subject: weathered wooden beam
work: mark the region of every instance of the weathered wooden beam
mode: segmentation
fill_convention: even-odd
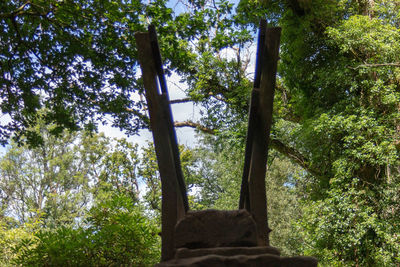
[[[188,200],[184,178],[181,165],[179,149],[176,134],[174,127],[173,118],[169,98],[168,91],[163,69],[161,56],[158,43],[156,31],[154,25],[150,25],[149,28],[150,43],[152,48],[153,60],[156,70],[158,79],[158,83],[160,87],[161,91],[160,99],[162,111],[162,114],[164,114],[165,119],[164,121],[167,125],[168,132],[165,133],[169,135],[171,144],[174,160],[176,174],[177,180],[184,206],[185,212],[189,210]]]
[[[259,88],[255,88],[254,91],[258,92],[252,101],[259,101],[251,104],[258,108],[250,112],[252,117],[249,120],[249,129],[251,124],[251,136],[248,136],[251,140],[250,164],[248,174],[248,202],[244,197],[244,206],[241,201],[242,206],[250,210],[256,222],[258,231],[258,242],[260,246],[269,245],[269,232],[267,212],[267,207],[265,178],[268,153],[268,143],[272,120],[272,115],[274,94],[276,79],[277,64],[279,57],[279,49],[281,28],[265,28],[265,38],[262,51],[259,56],[262,63],[262,67]]]
[[[162,184],[162,213],[161,217],[162,223],[162,251],[161,260],[165,261],[173,258],[175,253],[174,246],[174,231],[177,221],[184,216],[185,212],[184,202],[182,198],[182,193],[179,187],[173,145],[171,138],[170,131],[167,121],[171,120],[170,115],[165,110],[161,95],[159,95],[157,78],[157,68],[155,64],[153,52],[151,46],[151,42],[149,33],[136,33],[135,35],[138,52],[139,61],[141,66],[146,98],[150,115],[150,122]]]
[[[266,20],[260,20],[259,33],[258,38],[256,60],[254,83],[250,101],[249,115],[246,142],[244,163],[239,203],[239,209],[245,209],[250,210],[250,205],[249,190],[248,181],[252,151],[253,143],[253,139],[254,131],[256,126],[254,118],[258,112],[259,106],[259,88],[261,79],[262,65],[262,60],[264,51],[265,43],[265,36],[267,24]]]
[[[259,107],[256,118],[256,123],[257,127],[254,133],[253,148],[252,152],[249,176],[249,184],[250,208],[256,222],[258,230],[259,241],[259,245],[269,245],[269,234],[270,230],[268,227],[266,191],[265,182],[266,167],[268,154],[268,143],[272,121],[273,103],[276,80],[277,64],[279,57],[279,49],[281,28],[266,28],[265,48],[262,60],[263,64],[261,77],[260,88]]]

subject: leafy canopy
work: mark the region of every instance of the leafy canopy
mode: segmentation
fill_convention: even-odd
[[[135,32],[144,31],[149,23],[154,23],[157,27],[162,54],[167,66],[167,74],[176,71],[185,78],[199,80],[203,75],[198,63],[204,60],[206,56],[238,43],[245,43],[251,37],[246,27],[235,28],[236,23],[241,21],[233,12],[233,4],[226,1],[215,2],[193,1],[180,3],[182,12],[174,13],[168,2],[164,0],[151,1],[147,3],[135,0],[129,1],[118,0],[94,1],[88,0],[58,1],[54,0],[48,1],[37,0],[25,1],[10,0],[0,2],[0,45],[1,84],[0,103],[1,112],[9,119],[1,122],[0,140],[4,145],[12,133],[18,139],[23,134],[28,137],[28,141],[34,144],[41,143],[42,137],[28,129],[34,122],[38,110],[44,107],[49,110],[45,117],[46,124],[54,123],[56,127],[51,131],[57,135],[64,129],[75,130],[79,128],[95,129],[98,123],[107,123],[104,115],[111,115],[113,126],[122,128],[129,134],[134,134],[148,123],[141,96],[143,89],[138,73],[138,65],[134,37]]]

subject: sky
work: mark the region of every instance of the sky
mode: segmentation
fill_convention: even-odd
[[[199,112],[200,108],[190,102],[185,103],[175,104],[171,106],[174,121],[184,121],[188,120],[197,121],[200,117]],[[184,92],[185,84],[179,82],[180,77],[173,73],[170,77],[166,77],[169,94],[171,100],[180,99],[187,97]],[[186,127],[181,128],[176,128],[178,143],[187,146],[192,147],[196,146],[197,142],[195,130],[192,128]],[[132,143],[136,143],[140,146],[145,146],[150,140],[152,143],[152,136],[150,130],[141,130],[138,135],[132,136],[127,139]],[[99,125],[99,131],[104,133],[108,136],[114,138],[126,138],[126,135],[117,128],[106,126]]]

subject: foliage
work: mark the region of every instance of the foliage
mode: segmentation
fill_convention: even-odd
[[[151,1],[147,3],[139,1],[87,1],[79,0],[69,1],[43,0],[23,1],[1,1],[0,8],[1,41],[0,60],[1,67],[0,83],[2,87],[1,100],[1,110],[3,114],[8,114],[12,121],[3,121],[0,136],[4,145],[12,133],[17,140],[22,134],[28,137],[27,141],[32,144],[37,144],[43,141],[39,133],[30,131],[29,127],[35,123],[37,111],[44,107],[50,109],[45,118],[45,124],[55,124],[52,134],[60,134],[63,129],[75,130],[79,128],[95,129],[98,123],[108,123],[103,115],[112,115],[112,125],[125,130],[129,134],[134,134],[141,128],[147,125],[148,120],[143,109],[144,103],[138,95],[143,94],[142,85],[136,74],[138,66],[134,35],[138,31],[144,31],[150,22],[158,27],[160,46],[168,68],[167,72],[176,71],[190,80],[194,78],[193,84],[201,84],[205,79],[201,78],[204,74],[202,70],[197,68],[200,62],[205,61],[210,53],[218,52],[237,43],[244,44],[252,37],[246,27],[235,28],[235,24],[240,20],[233,13],[234,5],[228,1],[185,1],[175,6],[182,12],[174,13],[168,2],[164,0]],[[216,62],[226,78],[231,73],[239,77],[243,71],[236,60]],[[236,79],[230,79],[230,86],[237,84]],[[209,92],[209,87],[201,90]],[[247,90],[241,86],[243,92]]]
[[[139,159],[138,146],[131,143],[124,139],[117,139],[110,149],[108,153],[105,154],[101,162],[101,169],[98,169],[99,176],[98,177],[100,182],[98,187],[95,188],[96,194],[100,198],[100,191],[106,194],[108,190],[112,194],[122,194],[127,196],[131,199],[137,201],[139,200],[139,170],[138,172],[139,164]]]
[[[399,263],[399,242],[397,233],[399,232],[396,215],[399,208],[398,202],[388,198],[398,199],[399,184],[393,183],[386,183],[380,186],[378,190],[372,191],[360,186],[360,181],[355,178],[347,189],[342,187],[331,189],[328,193],[327,198],[322,201],[317,201],[308,206],[304,206],[304,216],[301,226],[305,242],[304,253],[318,256],[322,265],[331,265],[346,266],[351,262],[363,266],[393,266]],[[378,199],[379,203],[372,203]]]
[[[13,266],[13,262],[20,256],[20,253],[15,251],[15,247],[24,242],[28,242],[34,239],[34,232],[40,228],[41,221],[40,216],[36,216],[38,217],[33,218],[24,224],[23,227],[15,227],[14,223],[12,218],[3,218],[0,222],[0,266]],[[28,245],[29,248],[33,247]]]
[[[398,211],[400,130],[399,121],[400,56],[399,5],[397,0],[356,1],[352,0],[273,0],[265,1],[241,0],[236,6],[227,1],[198,1],[178,2],[180,13],[175,13],[166,1],[151,1],[147,4],[135,1],[4,1],[0,3],[1,46],[0,57],[1,110],[13,120],[2,124],[0,134],[4,141],[11,134],[37,145],[47,138],[33,128],[42,107],[48,108],[43,124],[52,125],[51,134],[61,134],[63,128],[95,128],[98,122],[105,122],[103,115],[110,114],[115,125],[133,133],[148,123],[138,96],[143,88],[136,74],[137,66],[133,32],[144,29],[149,22],[156,23],[161,48],[168,74],[176,71],[188,85],[187,94],[195,102],[203,106],[201,123],[216,135],[212,148],[206,146],[192,155],[191,151],[184,153],[189,187],[196,193],[190,200],[199,207],[236,208],[241,172],[238,168],[244,138],[251,80],[250,61],[253,33],[259,17],[268,17],[270,25],[282,26],[281,49],[274,112],[274,122],[270,144],[280,155],[275,167],[268,167],[274,178],[269,182],[281,191],[281,195],[271,195],[272,199],[287,199],[294,208],[285,213],[279,203],[274,203],[270,210],[274,218],[301,217],[291,237],[278,244],[289,254],[293,252],[315,255],[326,265],[398,265],[398,220],[395,215]],[[97,146],[83,144],[81,148],[89,148],[87,175],[96,178],[98,200],[107,199],[114,191],[136,197],[138,193],[137,177],[142,176],[149,188],[144,197],[151,207],[159,209],[160,187],[154,152],[149,147],[142,152],[147,160],[140,162],[135,146],[120,142],[118,149],[105,156]],[[2,165],[14,179],[2,184],[2,212],[12,205],[12,200],[6,198],[9,192],[19,192],[13,186],[27,181],[17,176],[26,169],[24,154],[16,149]],[[276,233],[276,240],[282,240],[293,226],[274,224],[281,231]],[[303,168],[303,173],[280,157],[285,157]],[[74,186],[76,180],[61,175]],[[273,206],[284,213],[273,213]],[[103,151],[109,143],[101,141]],[[70,158],[58,159],[69,163]],[[28,208],[19,214],[30,213]],[[296,241],[300,247],[291,247]],[[64,203],[61,198],[54,203]]]
[[[298,222],[302,214],[301,205],[299,199],[301,198],[296,190],[296,184],[304,175],[304,171],[300,168],[278,154],[274,151],[271,151],[271,158],[267,172],[266,181],[267,201],[269,228],[271,228],[270,239],[271,245],[280,249],[282,254],[282,255],[289,256],[300,255],[299,251],[302,247],[302,241],[300,237],[296,235],[297,231],[294,225]]]
[[[305,7],[286,4],[282,1],[272,1],[282,3],[283,10],[271,7],[269,12],[280,13],[279,23],[283,28],[280,71],[281,80],[278,87],[277,116],[279,123],[274,126],[274,137],[284,143],[285,148],[279,147],[281,151],[305,168],[313,177],[306,175],[299,180],[297,189],[302,199],[303,215],[301,224],[298,229],[304,239],[303,253],[318,256],[322,264],[345,266],[353,265],[370,266],[389,266],[398,264],[397,232],[391,211],[396,211],[398,205],[391,199],[397,199],[399,156],[398,143],[399,63],[399,26],[397,16],[399,7],[397,1],[316,1]]]
[[[143,28],[139,23],[140,15],[145,8],[137,0],[128,5],[121,1],[61,1],[38,1],[2,1],[0,19],[2,29],[1,54],[2,73],[0,82],[2,86],[1,105],[2,112],[10,115],[14,122],[3,125],[2,140],[13,131],[27,128],[34,122],[37,110],[45,106],[50,110],[45,119],[46,123],[54,123],[57,127],[53,130],[56,135],[64,128],[73,130],[82,124],[90,128],[95,126],[96,118],[94,112],[119,114],[117,122],[122,125],[134,120],[140,125],[140,121],[125,109],[137,107],[138,103],[131,101],[132,87],[136,86],[135,73],[135,61],[132,57],[135,53],[131,42],[134,32]],[[40,141],[40,136],[32,132],[28,135],[32,143]]]
[[[86,227],[75,228],[68,226],[61,226],[51,230],[41,229],[34,234],[34,239],[25,239],[17,245],[15,249],[18,253],[18,257],[13,261],[17,264],[33,266],[106,266],[115,265],[138,266],[151,266],[159,260],[159,247],[158,228],[142,215],[138,207],[126,196],[116,194],[111,198],[94,206],[89,213]]]
[[[391,200],[397,198],[399,153],[399,60],[399,1],[311,1],[250,1],[242,0],[236,10],[246,25],[253,25],[252,16],[264,12],[270,19],[271,24],[279,24],[282,28],[281,49],[271,146],[307,171],[298,177],[293,193],[299,198],[303,212],[292,211],[303,219],[297,231],[305,235],[294,234],[294,238],[304,243],[298,252],[318,256],[322,264],[363,265],[389,265],[398,264],[396,228],[386,223],[397,225],[389,210],[397,211],[397,204]],[[248,100],[243,87],[237,84],[231,88],[222,73],[230,68],[224,65],[225,60],[216,53],[203,61],[199,68],[205,66],[203,74],[197,82],[201,89],[210,88],[210,91],[199,91],[194,84],[189,92],[200,92],[204,106],[208,109],[203,118],[204,124],[212,128],[222,140],[217,146],[241,145],[244,138],[244,102]],[[227,167],[210,168],[204,172],[205,181],[217,182],[207,177],[221,179],[233,170],[230,160],[220,164]],[[218,194],[228,189],[226,183],[222,188],[214,184]],[[209,159],[203,166],[213,166],[215,159]],[[218,202],[223,199],[211,194]],[[213,203],[213,199],[207,197],[208,203]],[[238,104],[231,97],[237,97]],[[241,56],[242,63],[247,61]],[[349,225],[350,218],[355,218]],[[239,13],[246,10],[247,14]]]
[[[148,142],[146,147],[142,147],[142,154],[140,166],[138,173],[146,186],[146,190],[143,195],[143,198],[147,206],[149,213],[159,219],[161,218],[161,178],[158,169],[156,154],[155,152],[153,143]],[[198,174],[198,169],[197,159],[191,149],[180,144],[179,148],[182,171],[184,175],[188,194],[190,194],[192,189],[195,189],[197,182],[200,178]],[[197,205],[197,203],[192,201],[191,204]]]
[[[52,221],[52,224],[72,223],[70,219],[81,216],[82,208],[87,204],[88,195],[83,192],[88,191],[89,183],[89,173],[92,166],[82,158],[78,157],[77,148],[74,144],[79,136],[75,134],[65,133],[62,138],[55,138],[48,133],[48,130],[39,125],[36,130],[41,132],[46,138],[46,145],[41,146],[31,150],[26,147],[18,147],[14,142],[0,161],[1,166],[0,171],[1,176],[0,181],[0,188],[2,203],[2,212],[16,218],[22,223],[35,216],[36,212],[44,212],[45,216],[44,220]]]
[[[26,146],[18,147],[14,142],[1,160],[0,171],[2,175],[0,179],[2,203],[0,220],[2,241],[0,247],[2,254],[0,261],[5,264],[19,264],[33,266],[62,266],[66,265],[81,266],[108,266],[114,264],[125,264],[135,266],[151,266],[159,260],[159,230],[156,222],[147,218],[139,200],[138,168],[139,162],[138,148],[124,139],[112,141],[101,134],[91,135],[85,132],[73,133],[66,131],[58,139],[48,133],[48,128],[39,122],[36,130],[40,130],[44,139],[43,145],[33,148]]]
[[[203,206],[211,208],[230,210],[238,208],[241,182],[241,171],[240,167],[243,163],[241,149],[221,149],[223,150],[216,149],[214,150],[212,146],[205,144],[205,146],[197,149],[196,154],[200,166],[198,174],[201,178],[196,185],[199,189],[196,195],[196,201]]]

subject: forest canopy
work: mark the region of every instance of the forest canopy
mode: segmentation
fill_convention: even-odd
[[[18,142],[44,146],[49,138],[36,128],[39,119],[51,135],[64,136],[66,130],[76,131],[82,129],[92,131],[110,115],[113,125],[133,134],[149,126],[138,64],[134,36],[135,31],[144,31],[150,23],[156,24],[166,74],[176,73],[187,86],[185,101],[191,101],[203,108],[199,121],[176,122],[177,127],[196,127],[203,140],[194,154],[201,163],[190,160],[186,166],[197,174],[189,178],[188,186],[199,187],[199,195],[191,200],[193,206],[201,208],[234,208],[237,176],[231,162],[241,162],[253,71],[251,61],[256,29],[260,18],[267,18],[269,25],[282,27],[281,49],[274,106],[274,118],[270,141],[272,151],[267,171],[274,174],[268,185],[284,193],[267,197],[279,199],[283,194],[293,208],[285,210],[271,199],[269,206],[271,212],[294,220],[289,224],[279,226],[278,219],[271,224],[278,227],[276,240],[286,240],[278,244],[288,253],[317,256],[321,264],[341,266],[355,265],[368,266],[388,266],[400,264],[400,225],[398,215],[400,211],[400,165],[400,0],[242,0],[237,2],[223,1],[93,1],[89,0],[43,1],[39,0],[21,1],[0,1],[0,105],[2,116],[0,137],[3,144],[8,143],[11,136]],[[148,165],[139,172],[154,190],[146,191],[150,209],[157,210],[160,191],[155,178],[148,173],[156,172],[156,165]]]

